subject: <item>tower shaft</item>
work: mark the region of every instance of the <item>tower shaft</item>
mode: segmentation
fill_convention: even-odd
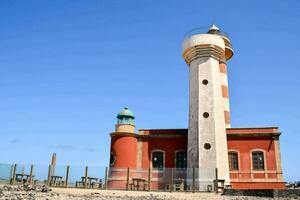
[[[220,59],[224,57],[225,51],[224,41],[220,36],[208,34],[198,34],[189,37],[184,41],[183,56],[189,67],[189,119],[188,142],[188,167],[194,167],[198,168],[197,173],[198,178],[197,185],[200,191],[206,191],[208,185],[212,185],[215,178],[215,168],[218,168],[218,177],[229,182],[228,155],[226,133],[226,128],[224,110],[224,101],[221,87],[222,83],[220,69]]]

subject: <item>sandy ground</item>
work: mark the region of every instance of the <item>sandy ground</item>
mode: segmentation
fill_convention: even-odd
[[[237,196],[224,196],[219,194],[209,193],[204,193],[198,192],[194,193],[180,192],[156,192],[134,191],[107,190],[86,189],[70,188],[48,188],[44,186],[19,186],[1,185],[0,183],[0,200],[66,200],[197,200],[262,200],[267,200],[272,198],[247,197]],[[290,198],[280,198],[280,200],[285,200]]]
[[[135,191],[131,191],[109,190],[100,190],[82,189],[78,189],[72,188],[68,189],[62,188],[52,188],[54,193],[55,192],[62,194],[70,194],[78,196],[83,196],[90,195],[95,196],[102,195],[100,196],[114,197],[118,198],[119,197],[133,197],[138,200],[138,197],[144,197],[142,198],[148,197],[150,200],[152,196],[153,198],[154,199],[176,199],[181,200],[188,199],[192,200],[207,199],[223,199],[221,195],[217,195],[213,193],[198,193],[172,192],[174,193],[166,192],[155,192]]]

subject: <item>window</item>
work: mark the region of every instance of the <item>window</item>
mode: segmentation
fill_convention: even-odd
[[[110,166],[114,166],[116,158],[116,157],[113,152],[111,152],[110,157]]]
[[[202,82],[202,84],[207,85],[208,84],[208,80],[204,79]]]
[[[252,158],[253,170],[264,170],[264,156],[263,152],[259,151],[254,151],[256,152],[252,152]]]
[[[183,151],[179,151],[181,152],[177,152],[176,155],[176,168],[187,168],[187,153]]]
[[[204,118],[208,118],[209,117],[209,113],[208,112],[204,112],[203,115]]]
[[[228,153],[229,165],[229,170],[234,171],[234,170],[238,170],[239,166],[238,165],[238,153],[236,152],[230,152]]]
[[[205,143],[204,146],[205,149],[208,150],[212,147],[211,146],[210,143]]]
[[[163,168],[164,166],[164,153],[160,151],[156,151],[152,153],[152,167],[155,168]]]

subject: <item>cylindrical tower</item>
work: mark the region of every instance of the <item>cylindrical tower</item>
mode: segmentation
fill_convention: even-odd
[[[136,169],[137,151],[137,136],[134,131],[135,131],[134,119],[135,117],[132,111],[131,111],[126,107],[120,111],[117,116],[117,123],[115,126],[115,131],[110,134],[111,138],[110,161],[110,166],[108,176],[108,180],[107,184],[109,188],[126,189],[127,168]]]
[[[204,34],[196,33],[185,38],[183,45],[183,56],[186,62],[189,66],[189,119],[188,142],[188,167],[193,167],[198,168],[197,174],[198,178],[197,185],[200,191],[207,191],[208,185],[212,185],[215,178],[215,168],[218,168],[218,175],[219,179],[224,179],[229,183],[228,153],[227,149],[226,128],[225,117],[224,112],[225,108],[224,93],[222,86],[223,85],[220,70],[220,62],[226,58],[226,46],[224,38],[217,34],[208,33]]]
[[[220,71],[221,81],[222,94],[223,98],[224,113],[226,128],[230,128],[231,127],[230,116],[230,112],[229,95],[228,86],[227,67],[227,61],[232,58],[233,54],[233,50],[230,39],[229,38],[224,32],[221,32],[219,28],[214,25],[211,26],[208,32],[210,34],[220,35],[219,36],[224,40],[225,46],[225,52],[224,56],[219,62]]]
[[[134,117],[135,119],[133,112],[131,111],[126,107],[118,113],[117,118],[117,123],[115,126],[115,132],[111,133],[111,148],[110,165],[111,167],[120,168],[136,168],[136,162],[137,140],[135,132]]]

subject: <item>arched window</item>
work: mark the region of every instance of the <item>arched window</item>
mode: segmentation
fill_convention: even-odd
[[[152,167],[155,168],[164,168],[164,152],[160,151],[153,151],[152,154]]]
[[[264,153],[261,151],[253,151],[252,154],[252,162],[253,170],[264,170]]]
[[[176,152],[176,168],[187,168],[187,153],[184,151],[180,151]]]
[[[111,152],[110,157],[110,166],[113,167],[115,163],[116,157],[113,152]]]
[[[238,153],[233,151],[232,151],[228,153],[229,166],[229,170],[234,171],[234,170],[238,170],[239,169],[238,158]]]

